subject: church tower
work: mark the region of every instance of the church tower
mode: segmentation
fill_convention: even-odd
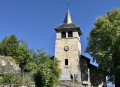
[[[68,10],[65,18],[63,24],[55,28],[56,33],[56,37],[55,52],[55,58],[57,58],[60,62],[60,68],[62,69],[61,80],[80,80],[79,60],[81,53],[81,48],[80,35],[82,35],[82,33],[80,29],[80,27],[73,23],[69,10]]]

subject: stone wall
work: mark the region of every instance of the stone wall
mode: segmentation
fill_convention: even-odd
[[[15,72],[14,73],[16,74],[19,73],[20,69],[18,65],[13,61],[12,62],[12,58],[10,57],[8,57],[0,56],[0,74],[11,73]]]
[[[81,56],[80,59],[80,63],[81,75],[81,80],[84,81],[88,81],[88,69],[90,60],[86,58],[83,56]]]
[[[58,87],[82,87],[81,83],[75,82],[77,81],[71,81],[73,80],[69,81],[66,80],[67,81],[63,80],[65,81],[61,81]]]

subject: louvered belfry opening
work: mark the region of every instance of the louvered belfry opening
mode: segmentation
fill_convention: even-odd
[[[68,32],[68,37],[73,37],[73,32],[71,31]]]
[[[61,32],[62,36],[62,38],[66,38],[66,32]]]

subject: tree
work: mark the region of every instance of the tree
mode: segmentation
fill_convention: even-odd
[[[8,52],[4,49],[6,49],[5,45],[6,45],[9,38],[9,36],[6,36],[2,41],[1,43],[0,41],[0,55],[3,55],[7,53]]]
[[[19,45],[16,51],[16,53],[13,57],[15,60],[18,65],[19,63],[19,67],[20,67],[22,72],[24,72],[26,70],[25,67],[30,59],[30,53],[29,49],[21,45]]]
[[[99,17],[96,19],[95,26],[88,37],[88,44],[86,50],[86,52],[90,54],[93,58],[94,61],[95,59],[97,63],[99,68],[101,68],[105,73],[108,77],[110,81],[115,82],[115,86],[118,87],[120,86],[120,9],[115,9],[108,11],[103,17]]]
[[[18,40],[19,44],[19,45],[25,46],[23,47],[28,48],[28,42],[23,40],[24,39],[22,39]]]
[[[50,58],[51,56],[47,54],[47,53],[42,50],[38,50],[38,53],[37,53],[33,51],[30,53],[32,54],[31,59],[32,61],[29,62],[27,66],[27,69],[29,69],[33,75],[34,77],[36,87],[54,87],[58,85],[60,77],[61,69],[59,67],[59,61],[57,60],[51,60]]]
[[[54,86],[58,85],[60,76],[61,70],[59,67],[59,62],[58,60],[54,60],[50,59],[51,57],[51,56],[47,54],[47,53],[42,50],[38,50],[37,54],[34,50],[29,50],[27,44],[28,43],[22,40],[16,40],[18,39],[14,36],[16,35],[12,35],[10,36],[6,36],[2,41],[0,44],[0,54],[3,55],[8,56],[12,56],[12,57],[19,66],[21,69],[22,74],[21,74],[23,77],[23,72],[31,72],[33,74],[35,82],[36,87],[56,87]],[[6,76],[10,79],[6,79],[6,78],[5,76],[5,81],[12,81],[12,78],[14,78],[10,75]]]
[[[27,42],[21,39],[22,40],[17,40],[16,36],[14,35],[10,35],[12,36],[6,36],[2,41],[0,44],[0,54],[5,56],[9,56],[13,57],[14,60],[15,58],[16,63],[18,63],[22,71],[24,71],[25,68],[24,67],[27,63],[30,57],[30,52],[27,46]]]
[[[19,43],[17,40],[16,36],[14,35],[10,35],[12,36],[6,36],[2,41],[0,44],[0,54],[6,56],[12,56],[16,54],[16,51],[18,47]]]

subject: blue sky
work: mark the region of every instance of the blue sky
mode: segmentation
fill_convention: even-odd
[[[15,34],[18,39],[24,39],[22,40],[28,41],[29,48],[38,49],[44,48],[49,54],[54,55],[55,45],[56,32],[55,32],[54,28],[62,23],[65,17],[67,9],[66,2],[68,0],[0,0],[0,41],[6,36],[8,35]],[[79,25],[81,29],[83,35],[81,36],[82,50],[82,55],[84,55],[88,57],[90,57],[89,55],[84,52],[87,44],[87,35],[89,35],[90,31],[93,29],[95,20],[96,20],[96,17],[101,16],[102,16],[109,10],[116,8],[120,8],[120,1],[118,0],[69,0],[70,5],[69,8],[72,18],[75,24]],[[111,87],[113,86],[108,86]]]

